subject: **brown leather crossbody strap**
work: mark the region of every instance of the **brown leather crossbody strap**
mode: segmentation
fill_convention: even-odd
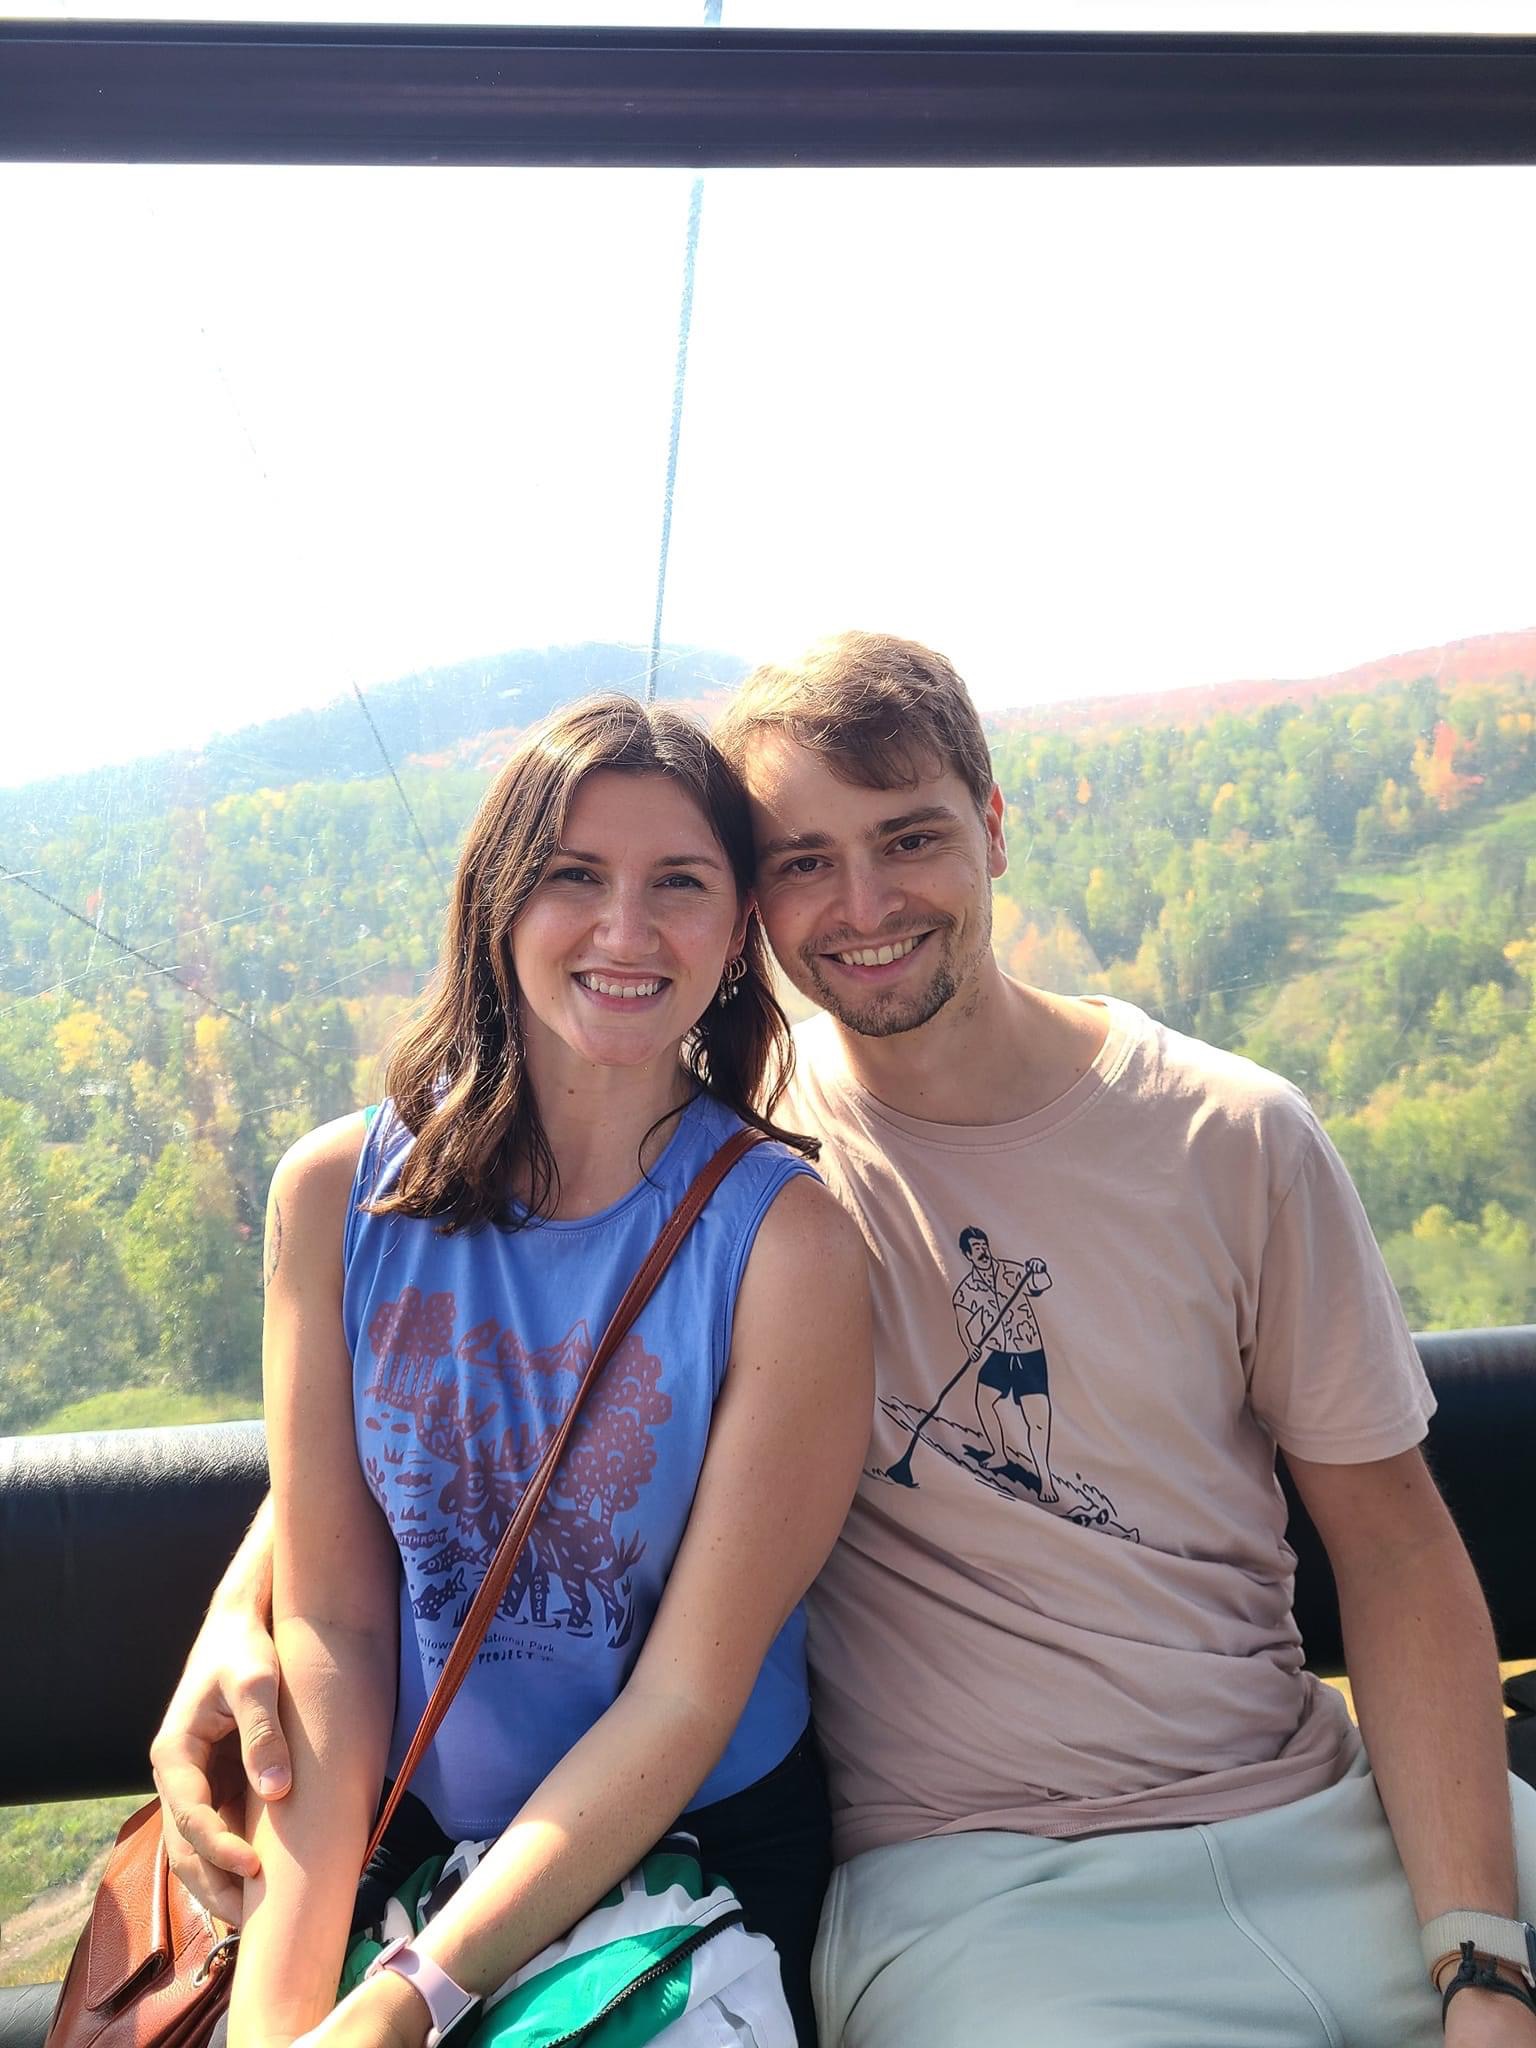
[[[379,1845],[417,1765],[434,1738],[494,1616],[588,1394],[661,1279],[683,1241],[721,1181],[763,1134],[746,1126],[726,1141],[698,1173],[629,1285],[593,1353],[577,1391],[500,1540],[428,1702],[365,1851],[365,1864]]]

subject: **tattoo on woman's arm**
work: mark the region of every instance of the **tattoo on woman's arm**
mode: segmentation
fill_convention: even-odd
[[[264,1268],[264,1286],[269,1288],[277,1272],[280,1257],[282,1238],[282,1221],[280,1207],[274,1197],[271,1205]]]

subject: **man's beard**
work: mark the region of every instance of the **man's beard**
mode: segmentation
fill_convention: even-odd
[[[932,937],[942,942],[942,951],[928,983],[915,990],[874,991],[862,998],[854,991],[845,992],[830,986],[823,969],[824,945],[802,950],[800,959],[808,986],[803,989],[842,1025],[857,1035],[878,1038],[903,1034],[925,1025],[954,998],[962,984],[949,950],[954,927],[934,927]]]

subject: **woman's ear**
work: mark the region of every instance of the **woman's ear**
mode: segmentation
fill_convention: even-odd
[[[738,956],[744,947],[748,929],[757,912],[756,891],[748,890],[743,898],[739,917],[733,930],[728,953],[729,959]]]

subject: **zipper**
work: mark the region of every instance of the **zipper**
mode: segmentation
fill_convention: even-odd
[[[650,1985],[719,1934],[743,1923],[743,1914],[739,1906],[695,1931],[675,1948],[631,1981],[602,2008],[573,2030],[550,2041],[545,2048],[567,2048],[584,2040],[596,2026],[614,2013],[634,1994]]]

